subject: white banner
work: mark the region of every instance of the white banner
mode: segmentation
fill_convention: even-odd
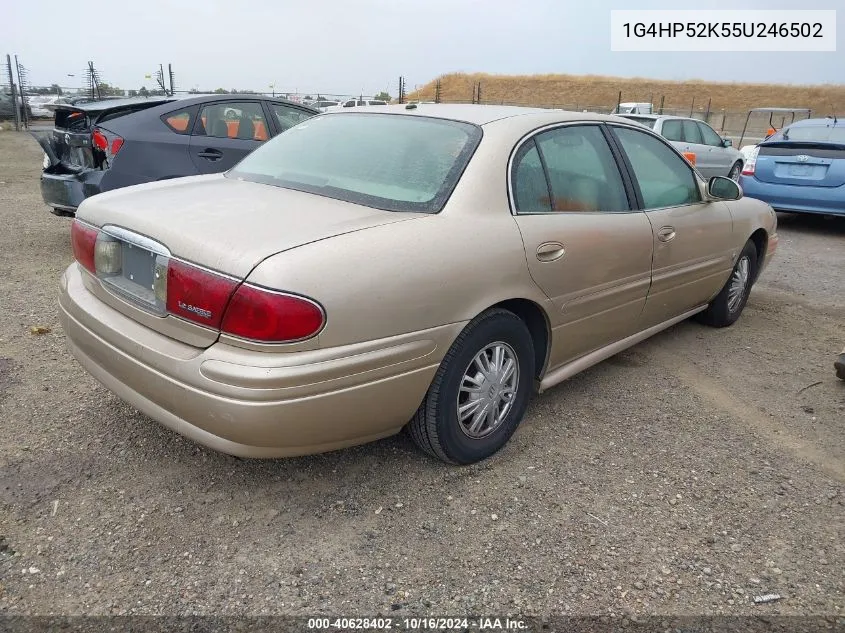
[[[836,51],[836,10],[611,10],[611,50],[621,52],[771,52]]]

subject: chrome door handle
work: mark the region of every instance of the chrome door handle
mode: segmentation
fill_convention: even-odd
[[[675,238],[676,234],[674,227],[666,226],[658,230],[657,235],[659,241],[664,242],[669,242]]]
[[[562,244],[558,242],[547,242],[538,246],[536,253],[537,258],[539,261],[546,262],[554,261],[560,258],[565,254],[565,250]]]

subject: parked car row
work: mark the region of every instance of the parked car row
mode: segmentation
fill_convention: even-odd
[[[624,117],[647,126],[663,136],[681,151],[693,155],[696,166],[705,177],[724,176],[737,180],[742,170],[744,162],[742,153],[733,147],[731,139],[723,138],[705,122],[692,118],[666,115],[634,114],[623,114]]]
[[[715,327],[729,326],[740,316],[752,286],[777,249],[776,216],[769,205],[743,196],[738,183],[723,177],[704,178],[669,141],[649,128],[618,117],[499,106],[424,104],[344,109],[310,119],[312,112],[294,107],[303,121],[283,133],[292,105],[267,99],[205,97],[144,105],[116,104],[117,110],[67,109],[61,131],[63,157],[79,152],[92,171],[111,161],[101,183],[127,165],[144,174],[185,154],[185,170],[206,174],[242,142],[258,147],[225,173],[173,179],[105,192],[82,200],[71,229],[75,260],[61,280],[60,317],[73,354],[90,373],[131,405],[176,431],[217,450],[252,457],[300,455],[360,444],[407,429],[421,450],[450,463],[471,463],[492,455],[506,443],[521,421],[533,390],[543,390],[691,315]]]

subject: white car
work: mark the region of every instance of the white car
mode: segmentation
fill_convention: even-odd
[[[350,99],[338,105],[326,108],[324,111],[337,111],[349,108],[365,106],[381,106],[388,105],[388,102],[383,100],[369,99]]]

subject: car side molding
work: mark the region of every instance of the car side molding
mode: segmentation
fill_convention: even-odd
[[[691,317],[707,308],[707,303],[671,319],[582,356],[546,374],[540,383],[537,392],[541,393],[580,372],[652,336],[657,333]]]

